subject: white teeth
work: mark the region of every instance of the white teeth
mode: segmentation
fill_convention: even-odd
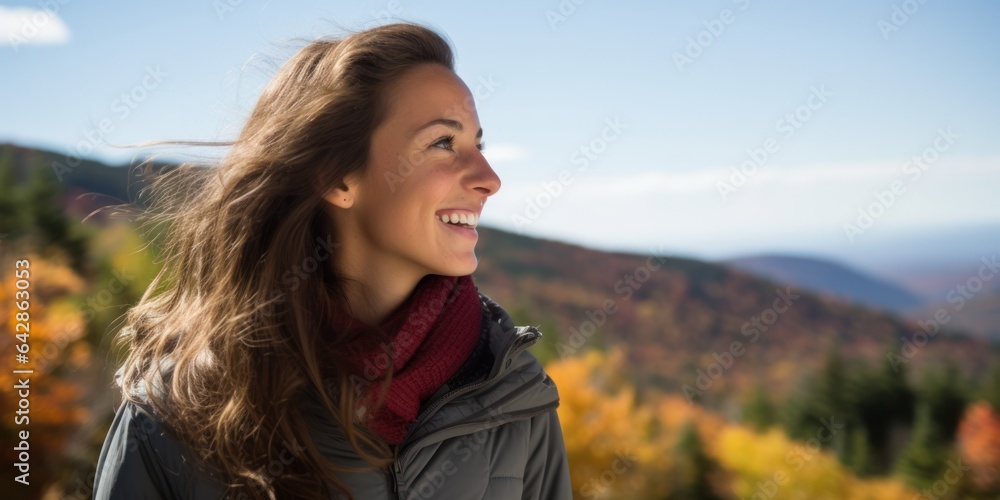
[[[443,214],[437,217],[445,223],[460,224],[466,225],[473,228],[477,227],[478,220],[476,214],[459,214]]]

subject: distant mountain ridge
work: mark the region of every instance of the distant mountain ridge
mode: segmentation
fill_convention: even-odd
[[[775,282],[790,284],[805,289],[872,307],[894,312],[898,312],[922,306],[925,300],[901,286],[874,277],[831,260],[798,256],[771,254],[745,257],[725,260],[723,264]]]
[[[102,162],[86,158],[77,158],[52,151],[27,147],[9,143],[0,143],[0,154],[9,155],[13,158],[15,178],[19,180],[27,180],[31,169],[42,168],[49,169],[63,188],[64,208],[71,212],[79,214],[90,214],[94,209],[104,206],[125,203],[133,203],[142,207],[143,200],[139,199],[138,194],[146,182],[138,166],[145,158],[140,158],[127,165],[108,165]],[[155,169],[172,166],[171,164],[154,160],[146,166]],[[96,214],[99,219],[106,214]]]
[[[949,302],[947,293],[922,295],[895,284],[828,259],[773,254],[730,259],[721,262],[725,265],[777,283],[791,284],[817,293],[892,313],[914,321],[932,318],[939,309],[952,310],[947,326],[955,331],[968,333],[991,342],[1000,342],[1000,278],[995,283],[985,282],[982,290],[959,304],[953,292]],[[962,270],[950,270],[942,282],[955,286],[974,275],[976,271]]]

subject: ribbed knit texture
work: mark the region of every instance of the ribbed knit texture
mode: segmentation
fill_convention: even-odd
[[[483,314],[476,287],[470,275],[458,277],[431,274],[424,277],[409,297],[379,325],[393,334],[388,346],[393,354],[393,374],[382,406],[370,412],[383,385],[389,358],[386,346],[372,333],[373,329],[343,311],[332,311],[333,328],[353,336],[347,348],[349,358],[368,383],[360,385],[364,392],[359,399],[359,413],[370,429],[378,433],[391,445],[401,444],[409,427],[417,417],[423,402],[458,372],[470,357],[479,340]]]

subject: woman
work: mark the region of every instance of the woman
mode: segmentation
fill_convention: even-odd
[[[482,155],[482,132],[470,90],[454,72],[452,51],[443,37],[420,25],[392,24],[352,34],[340,40],[316,40],[294,55],[267,86],[226,157],[212,170],[184,164],[150,186],[159,195],[150,209],[150,222],[165,222],[163,270],[128,316],[118,340],[130,351],[115,379],[125,395],[102,448],[95,483],[95,498],[571,498],[568,469],[558,417],[558,390],[527,348],[542,335],[532,326],[515,326],[505,310],[477,289],[470,276],[476,267],[476,225],[487,198],[498,191],[501,181]]]

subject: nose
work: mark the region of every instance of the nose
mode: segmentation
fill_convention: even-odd
[[[501,180],[481,152],[477,151],[473,163],[474,176],[473,176],[475,189],[488,197],[494,194],[501,188]]]

